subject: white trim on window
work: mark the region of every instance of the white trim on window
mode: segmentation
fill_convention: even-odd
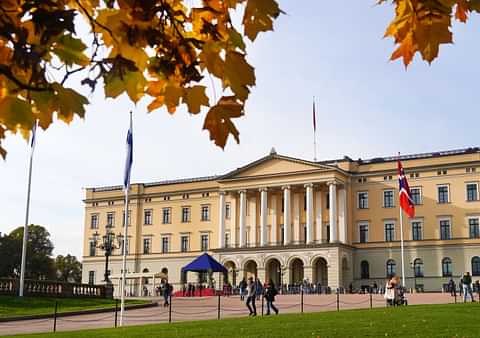
[[[368,209],[369,207],[369,196],[368,191],[358,191],[357,194],[357,209]],[[364,207],[360,207],[360,194],[366,194],[366,205]]]
[[[450,184],[437,184],[437,203],[440,204],[450,203],[451,202],[450,189]],[[447,201],[445,202],[440,202],[439,188],[441,188],[442,187],[446,187],[447,189]]]
[[[358,242],[361,243],[368,243],[369,241],[369,222],[363,221],[361,221],[357,223],[358,238]],[[365,242],[361,242],[361,232],[360,230],[362,226],[366,226],[367,228],[366,240]]]
[[[394,208],[395,206],[395,201],[396,203],[395,196],[395,189],[390,189],[390,188],[388,189],[384,189],[382,192],[383,208]],[[392,205],[390,206],[386,206],[385,201],[385,192],[392,192]]]
[[[479,201],[480,196],[479,195],[479,186],[478,182],[472,181],[468,182],[465,182],[465,201],[468,202],[472,202]],[[475,185],[476,187],[476,199],[474,200],[468,200],[468,185]]]
[[[384,241],[387,242],[391,242],[395,241],[397,236],[396,235],[396,220],[392,219],[388,219],[390,220],[384,220],[383,223],[383,229]],[[386,232],[386,225],[389,224],[393,224],[393,237],[391,240],[387,241]]]
[[[414,204],[417,205],[422,205],[423,203],[423,187],[421,186],[412,186],[414,187],[410,187],[410,191],[414,190],[412,189],[417,189],[419,190],[420,200],[418,204]]]

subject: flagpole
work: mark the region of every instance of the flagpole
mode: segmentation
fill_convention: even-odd
[[[314,130],[313,134],[314,138],[314,162],[318,161],[317,160],[317,152],[316,135],[316,119],[315,102],[315,96],[313,96],[313,120]]]
[[[130,112],[130,123],[129,130],[127,134],[127,152],[124,176],[124,191],[125,195],[124,208],[124,218],[123,247],[121,288],[121,301],[120,322],[120,326],[123,326],[123,320],[125,308],[126,275],[127,268],[126,263],[128,243],[128,212],[129,196],[130,180],[131,166],[133,162],[133,137],[132,116],[132,112]]]
[[[123,326],[123,320],[125,304],[125,300],[126,278],[126,260],[128,240],[128,204],[129,200],[128,187],[125,191],[125,198],[124,221],[125,227],[124,225],[123,242],[123,250],[122,254],[123,254],[122,262],[121,295],[121,303],[120,322],[120,326]]]
[[[32,171],[34,150],[35,146],[35,137],[37,122],[35,119],[35,124],[32,132],[31,149],[29,163],[27,194],[25,220],[22,245],[21,267],[20,276],[19,293],[19,297],[24,297],[24,287],[26,264],[26,257],[28,237],[28,231],[29,215],[30,205],[31,185]]]
[[[404,241],[403,220],[403,213],[402,208],[400,204],[400,194],[401,192],[399,190],[399,202],[398,200],[399,210],[400,230],[400,235],[401,255],[401,266],[402,282],[402,286],[406,288],[405,281],[405,274],[404,253]],[[398,161],[400,161],[400,151],[398,154]],[[400,176],[400,171],[399,174]]]

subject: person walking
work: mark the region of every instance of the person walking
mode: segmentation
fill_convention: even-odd
[[[451,277],[448,283],[448,288],[452,297],[456,296],[456,286],[454,281]]]
[[[247,297],[246,301],[246,305],[249,310],[249,316],[256,316],[257,314],[255,301],[256,299],[256,285],[254,281],[253,282],[253,277],[249,277],[246,289]]]
[[[270,315],[271,309],[278,315],[279,312],[278,308],[274,305],[275,297],[278,293],[278,292],[271,278],[269,282],[266,287],[265,292],[265,297],[267,309],[266,315]]]
[[[244,278],[240,281],[239,285],[240,299],[242,301],[244,301],[245,297],[245,293],[247,285],[245,278]]]
[[[260,280],[260,279],[257,278],[255,281],[255,287],[256,299],[259,300],[260,300],[260,297],[263,293],[263,286]]]
[[[169,305],[169,301],[172,289],[172,287],[170,283],[167,282],[169,281],[165,281],[163,284],[163,292],[164,302],[163,306],[166,307],[170,306]]]
[[[386,283],[385,288],[384,298],[386,299],[387,305],[388,306],[394,306],[395,304],[395,296],[396,280],[394,274],[390,279],[388,279]]]
[[[463,294],[464,302],[466,302],[468,294],[469,294],[472,302],[475,302],[473,295],[471,286],[472,282],[472,279],[469,272],[465,272],[461,280],[462,285],[463,289]]]

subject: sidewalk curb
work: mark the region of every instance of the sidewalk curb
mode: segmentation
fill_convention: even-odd
[[[57,317],[64,317],[82,315],[104,313],[111,312],[115,312],[115,307],[110,308],[104,308],[88,310],[84,310],[67,312],[57,313]],[[0,318],[0,323],[5,322],[12,322],[17,321],[28,320],[45,319],[54,318],[54,314],[41,314],[37,315],[33,315],[13,317]],[[152,303],[142,304],[126,305],[124,310],[132,310],[148,308],[158,306],[158,302],[150,302]]]

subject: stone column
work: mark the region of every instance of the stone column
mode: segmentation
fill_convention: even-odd
[[[225,246],[225,192],[221,191],[219,193],[219,221],[218,246],[220,248],[224,248]]]
[[[253,198],[249,198],[248,201],[249,205],[250,221],[250,243],[248,243],[252,246],[256,246],[258,241],[257,236],[257,216],[256,207],[257,201],[256,194]]]
[[[339,241],[342,243],[346,244],[347,242],[346,210],[346,188],[344,187],[340,189],[339,190],[339,208],[338,223]]]
[[[246,195],[246,191],[241,189],[240,194],[239,219],[239,241],[240,247],[245,247],[246,245]]]
[[[271,242],[273,245],[277,245],[277,226],[278,228],[277,219],[277,196],[272,194],[271,199],[271,207],[272,211],[271,226],[271,235],[270,233]]]
[[[295,244],[299,244],[300,240],[300,194],[296,193],[295,193],[293,197],[293,240]]]
[[[306,189],[306,243],[309,244],[313,243],[313,223],[314,219],[313,206],[313,184],[307,184],[305,185]]]
[[[268,211],[267,190],[266,188],[262,188],[261,190],[260,188],[261,196],[261,201],[260,203],[261,207],[260,216],[261,214],[260,221],[260,245],[262,246],[266,246],[267,244],[267,223]]]
[[[282,187],[284,195],[284,245],[286,245],[290,244],[291,232],[291,205],[290,201],[291,193],[290,186],[284,186],[286,187]]]
[[[318,243],[322,243],[323,241],[323,227],[322,206],[322,201],[323,203],[322,195],[323,195],[322,191],[317,191],[316,194],[315,202],[316,220],[316,229],[315,227],[316,236],[315,238]]]
[[[337,234],[337,199],[336,182],[330,182],[329,185],[329,213],[330,235],[330,242],[336,242],[338,241]]]

